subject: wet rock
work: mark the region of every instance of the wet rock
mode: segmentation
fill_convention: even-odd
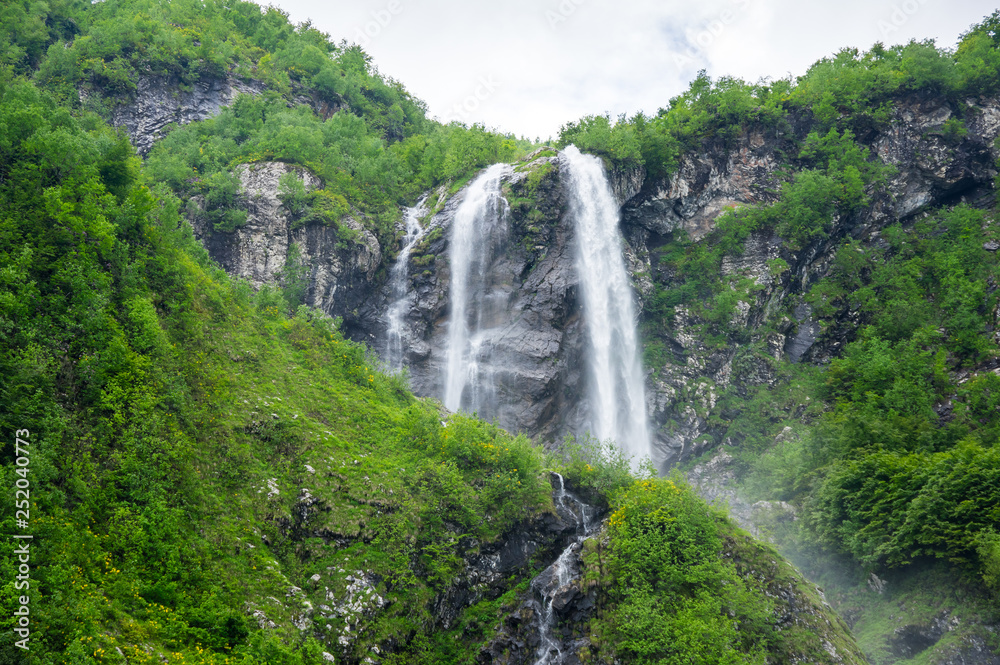
[[[507,318],[489,338],[491,385],[496,394],[496,410],[478,414],[513,432],[522,432],[549,441],[559,441],[566,432],[582,430],[582,404],[586,378],[582,373],[585,336],[580,318],[572,220],[567,219],[557,157],[537,157],[528,168],[512,173],[504,187],[511,205],[505,238],[499,240],[492,263],[487,267],[495,298],[506,301]],[[443,395],[450,307],[450,236],[455,214],[465,195],[465,189],[454,196],[429,220],[424,242],[415,247],[410,259],[409,294],[403,319],[403,344],[412,387],[418,395],[438,396]],[[370,300],[354,321],[345,321],[354,338],[367,340],[377,348],[385,348],[387,289],[383,289]],[[534,183],[529,183],[529,174],[540,168],[543,175]],[[531,200],[530,205],[520,206],[522,200]]]
[[[499,629],[477,656],[477,663],[504,665],[536,663],[541,655],[549,653],[549,662],[580,663],[582,654],[591,663],[605,663],[591,657],[587,627],[595,612],[597,589],[584,586],[584,567],[583,550],[597,524],[598,514],[567,488],[562,477],[552,473],[554,504],[559,511],[561,520],[567,520],[572,526],[569,530],[574,536],[563,549],[558,558],[532,581],[530,593],[519,608],[504,618]]]
[[[434,601],[432,611],[436,624],[446,629],[452,626],[462,609],[484,600],[494,599],[506,591],[511,574],[522,574],[533,560],[549,561],[554,560],[569,538],[576,533],[578,518],[555,500],[556,513],[544,513],[531,520],[521,524],[495,543],[483,545],[473,541],[460,543],[460,549],[464,549],[464,568],[453,580],[449,589]]]
[[[796,363],[810,350],[815,343],[821,331],[818,321],[811,318],[812,309],[809,305],[802,303],[796,307],[794,315],[798,323],[794,335],[789,337],[784,349],[787,356],[791,362]]]

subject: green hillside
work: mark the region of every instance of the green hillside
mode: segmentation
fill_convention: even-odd
[[[656,178],[674,173],[683,154],[712,155],[745,148],[748,134],[763,136],[779,161],[774,188],[757,192],[760,202],[723,211],[706,237],[695,242],[679,231],[663,238],[653,252],[653,289],[643,314],[647,366],[671,369],[686,365],[670,343],[684,319],[699,340],[698,358],[731,357],[734,378],[711,407],[698,412],[708,423],[702,462],[722,448],[732,457],[739,491],[747,501],[789,502],[798,518],[762,526],[810,577],[822,582],[838,610],[852,615],[858,640],[873,662],[936,662],[930,652],[913,661],[891,652],[894,626],[927,626],[950,613],[979,638],[996,647],[991,628],[997,621],[1000,481],[997,470],[998,387],[996,194],[970,188],[903,220],[878,220],[878,212],[896,203],[889,184],[899,171],[879,154],[875,141],[898,126],[897,109],[940,105],[949,115],[921,137],[941,144],[944,159],[967,160],[969,127],[990,112],[1000,88],[1000,14],[994,13],[965,33],[954,50],[924,42],[846,50],[814,64],[802,78],[755,84],[703,76],[655,117],[638,116],[615,123],[598,116],[565,125],[560,142],[585,146],[621,168],[645,167]],[[787,290],[779,298],[756,278],[726,272],[724,261],[749,255],[748,239],[781,238],[781,253],[768,261],[770,277]],[[805,304],[817,324],[820,351],[811,363],[774,358],[773,340],[807,323],[794,313]],[[764,311],[755,324],[735,323],[738,303]],[[832,257],[805,280],[805,255]],[[970,635],[959,630],[941,643],[942,655]],[[873,594],[872,576],[888,583],[892,593]],[[928,142],[903,159],[927,159]],[[982,169],[987,181],[997,166],[995,159]]]
[[[15,0],[0,8],[0,512],[0,663],[364,663],[473,663],[522,604],[531,578],[554,560],[563,541],[542,527],[557,520],[548,472],[557,472],[608,516],[601,532],[584,549],[583,585],[595,591],[595,614],[573,629],[588,637],[591,662],[667,663],[864,662],[846,626],[789,564],[705,504],[680,478],[635,477],[615,448],[584,441],[547,454],[533,441],[411,395],[405,376],[388,375],[371,349],[345,338],[338,321],[305,306],[296,280],[257,289],[222,272],[194,237],[186,214],[195,199],[219,232],[246,224],[236,166],[275,160],[307,168],[323,185],[307,192],[296,177],[282,183],[282,204],[300,224],[332,225],[350,240],[345,214],[358,218],[387,248],[395,245],[400,208],[434,187],[453,193],[489,163],[519,161],[536,145],[485,127],[436,123],[400,83],[380,73],[363,51],[249,1]],[[558,141],[603,156],[615,173],[641,169],[651,184],[675,174],[685,154],[729,150],[754,131],[773,141],[781,158],[780,184],[757,204],[731,208],[696,242],[681,232],[660,239],[641,321],[647,367],[656,372],[675,363],[670,346],[679,311],[687,312],[707,353],[737,349],[736,374],[765,362],[777,379],[766,384],[735,380],[703,414],[711,443],[731,451],[741,492],[755,500],[787,501],[801,518],[770,533],[802,569],[823,580],[838,611],[852,610],[852,625],[869,659],[884,662],[891,604],[903,598],[915,620],[930,621],[947,600],[986,627],[994,623],[1000,568],[996,297],[994,200],[954,202],[880,228],[879,239],[852,237],[844,225],[884,199],[894,172],[867,143],[908,95],[946,99],[954,114],[936,133],[959,149],[974,100],[1000,93],[1000,19],[996,13],[967,33],[954,53],[927,43],[844,51],[813,66],[804,77],[754,85],[702,75],[655,117],[590,117],[566,124]],[[144,160],[107,120],[149,76],[165,77],[180,90],[226,77],[261,86],[208,120],[172,128]],[[768,265],[793,293],[754,328],[731,323],[738,304],[759,298],[754,280],[724,274],[723,260],[742,255],[753,234],[776,234],[791,261],[810,248],[832,248],[831,269],[813,281],[794,283],[785,258]],[[845,343],[822,362],[797,364],[768,356],[767,338],[789,328],[794,306],[805,302],[826,334]],[[539,545],[505,579],[477,585],[466,580],[473,561],[514,541],[528,533]],[[873,598],[861,592],[871,574],[891,579],[900,596]],[[16,646],[23,606],[29,607],[30,651]],[[30,588],[17,584],[25,541],[30,552]]]
[[[646,480],[632,488],[625,461],[580,452],[561,462],[547,459],[526,440],[465,416],[443,416],[437,403],[412,398],[401,378],[384,375],[370,351],[342,337],[334,322],[303,306],[292,312],[281,292],[266,288],[256,293],[213,267],[178,216],[176,199],[156,196],[144,183],[145,172],[121,138],[90,113],[74,115],[27,82],[7,80],[0,103],[3,133],[3,429],[26,430],[28,466],[17,466],[12,440],[4,446],[3,482],[12,488],[19,477],[30,483],[30,652],[12,646],[13,613],[19,605],[13,539],[3,542],[4,662],[218,662],[317,663],[349,626],[361,636],[343,656],[359,659],[375,645],[394,641],[400,650],[384,662],[464,662],[487,636],[499,607],[511,608],[527,570],[509,581],[509,593],[460,611],[459,625],[435,631],[431,605],[463,565],[462,555],[500,539],[552,507],[545,465],[562,469],[570,480],[620,505],[610,552],[656,551],[674,528],[685,528],[702,548],[680,554],[707,567],[689,579],[671,607],[692,609],[684,624],[672,629],[669,614],[658,619],[664,630],[688,630],[693,623],[723,637],[728,658],[760,660],[764,646],[785,644],[767,623],[769,605],[761,605],[731,565],[716,559],[726,521],[706,521],[704,504],[669,481]],[[366,571],[387,610],[301,624],[305,605],[328,599],[331,569]],[[663,522],[651,490],[684,496],[684,510]],[[641,528],[649,509],[660,539],[632,542],[626,524]],[[754,618],[740,638],[723,618],[732,606]],[[645,640],[645,628],[610,622],[632,644]],[[706,595],[735,583],[741,591],[706,602]],[[15,505],[3,502],[5,524],[13,525]],[[655,583],[660,573],[646,571],[644,584]]]

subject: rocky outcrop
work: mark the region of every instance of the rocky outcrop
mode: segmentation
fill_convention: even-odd
[[[887,130],[876,135],[871,142],[872,149],[883,161],[896,167],[898,172],[890,179],[889,190],[894,201],[886,212],[897,218],[905,218],[928,206],[941,204],[961,195],[990,180],[995,173],[996,159],[992,142],[1000,133],[1000,101],[995,99],[967,100],[966,119],[957,118],[955,110],[943,97],[935,95],[919,95],[894,108],[892,123]],[[945,128],[949,121],[962,123],[966,133],[949,135]]]
[[[382,263],[381,248],[377,238],[359,221],[348,214],[335,225],[312,223],[297,227],[282,205],[278,195],[278,181],[283,174],[294,172],[307,188],[319,187],[320,181],[306,170],[277,162],[264,162],[237,167],[237,172],[247,213],[247,222],[232,232],[213,230],[204,215],[196,214],[191,217],[192,226],[211,256],[231,275],[245,279],[258,289],[265,284],[289,285],[289,280],[300,280],[306,303],[333,316],[348,317],[369,298],[376,282],[376,274]]]
[[[955,629],[959,623],[959,619],[950,617],[948,611],[944,611],[932,619],[928,625],[911,624],[895,629],[888,640],[890,649],[894,656],[900,659],[910,659],[934,645],[947,633]]]
[[[990,645],[987,639],[981,636],[970,636],[961,640],[960,644],[943,650],[937,654],[933,661],[934,665],[1000,665],[1000,657]]]
[[[740,391],[774,381],[774,365],[784,357],[794,362],[823,363],[836,356],[857,329],[857,314],[848,313],[842,325],[823,330],[801,297],[810,284],[825,275],[843,238],[852,236],[863,244],[879,242],[879,229],[898,220],[905,220],[933,206],[978,199],[991,191],[997,155],[994,141],[1000,133],[1000,99],[966,100],[959,126],[955,108],[947,100],[931,95],[916,95],[899,101],[887,126],[857,137],[874,155],[895,168],[883,190],[871,191],[871,204],[853,216],[834,219],[829,238],[794,251],[773,233],[752,233],[741,253],[723,258],[723,275],[752,279],[759,287],[748,301],[737,302],[731,328],[741,332],[726,344],[707,344],[700,331],[704,323],[684,308],[676,307],[674,321],[661,341],[671,360],[660,367],[648,367],[648,410],[656,427],[654,462],[664,470],[720,444],[708,424],[715,405],[712,396],[733,385]],[[661,182],[648,182],[623,206],[623,230],[635,257],[630,266],[642,297],[653,290],[642,286],[647,275],[666,285],[675,278],[657,265],[660,248],[679,230],[695,241],[710,233],[719,214],[730,206],[772,201],[777,193],[778,150],[788,147],[786,137],[753,130],[729,145],[707,143],[702,151],[682,157],[678,172]],[[759,333],[764,323],[774,323],[777,316],[777,329]],[[811,129],[805,123],[795,131],[803,136]]]
[[[781,653],[770,654],[769,661],[796,663],[864,664],[868,662],[850,634],[849,628],[826,601],[821,590],[807,580],[772,550],[745,535],[735,535],[726,539],[722,557],[733,562],[739,575],[759,586],[773,604],[772,619],[775,631],[796,636],[786,640]]]
[[[462,610],[484,600],[493,600],[507,590],[511,576],[523,574],[532,562],[553,560],[575,531],[575,523],[556,502],[554,513],[544,513],[514,530],[499,542],[483,546],[475,542],[469,542],[464,557],[464,570],[454,578],[448,591],[434,600],[433,615],[438,625],[445,629],[451,628]]]
[[[240,93],[256,95],[265,91],[265,84],[254,81],[247,82],[231,77],[200,80],[189,86],[184,86],[176,76],[146,75],[137,80],[134,98],[129,102],[116,106],[111,112],[109,121],[112,125],[125,128],[138,153],[143,156],[149,153],[155,142],[164,135],[167,127],[172,124],[182,125],[216,116],[224,106],[231,104]]]
[[[578,281],[574,268],[573,225],[566,215],[557,157],[542,156],[514,173],[503,187],[511,204],[508,235],[499,245],[488,269],[495,297],[506,301],[508,314],[500,334],[492,338],[492,368],[498,406],[496,413],[479,413],[513,432],[524,432],[550,442],[580,427],[584,377],[583,368],[584,336],[577,297]],[[403,347],[412,387],[418,395],[442,396],[448,335],[451,278],[449,237],[455,214],[465,195],[465,189],[449,199],[429,221],[425,239],[415,247],[410,259],[408,292],[403,319]],[[346,322],[352,333],[382,350],[385,345],[388,288],[371,298],[354,320]],[[541,172],[536,182],[529,181],[530,173]]]
[[[737,572],[753,588],[760,589],[772,604],[771,621],[775,631],[794,635],[780,647],[770,646],[769,662],[849,664],[861,665],[867,662],[845,624],[825,601],[821,592],[786,563],[775,553],[743,534],[725,538],[721,557],[735,566]],[[606,594],[612,574],[604,566],[609,557],[609,540],[603,530],[582,543],[567,557],[571,573],[569,582],[559,589],[552,603],[556,626],[565,647],[560,662],[570,665],[589,663],[608,665],[618,662],[609,656],[607,644],[594,644],[591,639],[591,621],[614,600]],[[539,606],[529,600],[503,619],[494,638],[483,647],[475,661],[481,665],[529,665],[538,661],[538,652],[542,642],[539,630]]]
[[[328,649],[336,652],[337,662],[353,664],[378,661],[379,655],[405,651],[407,644],[396,640],[380,641],[369,632],[382,616],[397,616],[413,609],[394,606],[397,588],[393,581],[370,571],[345,566],[329,566],[312,575],[300,588],[289,583],[285,599],[267,598],[266,612],[254,605],[245,610],[264,627],[275,628],[274,618],[289,615],[301,631],[311,630],[323,638]],[[427,631],[446,631],[459,627],[464,610],[485,601],[494,601],[530,574],[534,567],[553,560],[576,533],[577,521],[558,500],[556,474],[552,474],[553,508],[530,514],[492,542],[483,542],[454,530],[448,554],[462,560],[457,572],[441,585],[439,593],[426,604]],[[336,527],[335,506],[341,498],[318,489],[300,488],[296,502],[282,502],[278,488],[270,480],[258,490],[267,493],[268,519],[276,529],[274,537],[289,544],[304,560],[312,559],[311,546],[324,551],[347,549],[358,540],[371,540],[372,533],[341,533]],[[353,499],[371,504],[373,515],[392,512],[392,500],[376,491],[368,496],[355,495]],[[427,575],[415,558],[410,563],[418,577]],[[265,545],[271,544],[266,535],[260,538]]]
[[[703,152],[683,155],[675,174],[660,182],[645,182],[639,195],[630,198],[622,211],[626,225],[635,225],[662,236],[679,229],[685,231],[693,241],[700,239],[714,228],[714,221],[720,212],[737,204],[755,203],[774,199],[779,184],[775,172],[780,164],[774,141],[761,131],[753,131],[739,141],[735,147],[715,146]]]

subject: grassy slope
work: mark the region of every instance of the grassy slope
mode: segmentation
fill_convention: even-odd
[[[28,82],[9,80],[0,99],[3,217],[2,363],[2,430],[31,429],[32,641],[27,663],[213,662],[321,663],[324,650],[359,661],[376,645],[395,645],[385,663],[467,662],[501,616],[517,607],[526,580],[515,576],[500,596],[464,609],[449,630],[436,629],[431,606],[462,567],[461,555],[496,540],[551,506],[544,456],[527,441],[465,416],[443,416],[439,404],[410,396],[401,378],[384,375],[367,349],[344,339],[331,321],[304,307],[292,312],[280,291],[252,291],[211,264],[178,213],[178,202],[163,188],[148,189],[142,167],[95,116],[69,114]],[[602,466],[593,455],[572,454],[557,467],[606,502],[618,487],[637,492],[621,459]],[[721,587],[694,578],[689,592],[672,595],[674,607],[700,602],[688,625],[725,629],[734,659],[748,648],[760,659],[760,645],[727,629],[722,603],[702,602]],[[706,508],[684,489],[685,509],[678,522],[702,534],[697,555],[711,569],[743,588],[729,564],[718,564],[725,524],[706,519]],[[12,644],[12,610],[17,606],[11,540],[3,540],[0,660],[26,662]],[[2,484],[10,488],[17,477],[11,440],[3,446]],[[5,524],[13,524],[12,496],[8,492],[0,506]],[[632,556],[654,555],[660,541],[629,548]],[[761,590],[750,584],[739,601],[753,604]],[[624,598],[630,588],[612,576],[610,589]],[[674,649],[673,657],[687,659],[690,649]],[[359,637],[340,649],[346,631]]]
[[[116,163],[124,173],[118,197],[107,192],[110,179],[100,168],[107,130],[93,118],[61,114],[29,85],[12,82],[2,100],[5,133],[4,298],[4,430],[31,429],[32,528],[34,535],[33,662],[117,657],[119,647],[132,662],[168,657],[177,662],[246,657],[272,660],[290,644],[305,661],[316,660],[315,645],[289,623],[301,610],[301,599],[287,597],[288,589],[331,567],[365,571],[382,577],[380,591],[394,605],[366,630],[366,643],[428,627],[428,603],[459,565],[454,546],[459,536],[489,542],[550,503],[539,455],[527,441],[458,415],[444,428],[437,404],[413,399],[401,380],[376,371],[376,360],[362,347],[343,339],[329,320],[304,310],[290,317],[280,293],[254,293],[211,266],[168,199],[157,200],[141,182],[137,164],[126,156]],[[3,602],[6,630],[14,605],[12,542],[5,541]],[[308,524],[298,524],[293,512],[304,487],[322,498]],[[15,484],[13,441],[5,436],[3,485]],[[246,614],[260,608],[279,629],[258,633]],[[56,145],[72,145],[74,169],[58,172]],[[2,503],[5,521],[14,518],[10,492]],[[18,662],[5,629],[5,658]],[[326,583],[336,594],[342,575]]]
[[[35,535],[32,662],[289,662],[320,662],[320,646],[311,633],[295,627],[312,607],[343,598],[354,570],[368,572],[388,608],[360,620],[354,658],[391,637],[410,645],[394,660],[448,662],[466,657],[502,610],[514,607],[518,579],[504,597],[469,609],[450,632],[432,632],[429,604],[458,568],[458,541],[488,542],[549,505],[542,458],[527,443],[460,416],[443,428],[438,405],[414,399],[360,347],[345,341],[328,321],[305,310],[292,314],[280,292],[253,293],[212,266],[181,222],[172,193],[149,182],[125,142],[80,108],[72,92],[78,82],[127,100],[132,70],[150,63],[189,82],[231,73],[248,77],[252,63],[274,67],[256,72],[284,94],[304,86],[332,100],[346,100],[373,132],[399,141],[385,159],[399,159],[423,185],[463,176],[496,153],[481,131],[436,128],[426,143],[412,132],[428,129],[409,96],[370,73],[362,53],[339,53],[307,25],[295,29],[273,10],[260,17],[249,3],[237,51],[210,54],[208,71],[194,71],[196,41],[234,16],[217,5],[143,2],[55,3],[48,9],[15,2],[3,25],[19,25],[19,12],[51,11],[51,22],[35,15],[36,30],[3,53],[4,107],[0,131],[2,210],[2,369],[3,485],[10,488],[15,478],[9,432],[27,426],[32,432],[32,528]],[[328,61],[305,73],[297,58],[316,55],[308,41],[319,43],[348,80],[348,89],[322,88]],[[11,558],[0,561],[3,638],[15,600]],[[29,75],[77,107],[71,111],[12,78],[10,71]],[[224,123],[205,123],[208,139],[192,127],[177,133],[178,140],[229,139]],[[151,55],[135,39],[135,22],[169,45]],[[346,622],[340,617],[315,622],[319,634],[340,634]],[[608,492],[617,484],[591,469],[580,477]],[[407,109],[402,134],[391,119],[393,102]],[[102,41],[78,36],[96,25],[110,35]],[[0,657],[18,663],[21,655],[2,642]],[[14,511],[6,497],[0,506],[7,521]],[[697,521],[713,540],[717,527]]]

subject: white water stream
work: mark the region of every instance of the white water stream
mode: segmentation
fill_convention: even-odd
[[[413,207],[404,211],[405,234],[402,248],[391,270],[389,282],[392,303],[387,310],[387,344],[386,363],[393,371],[398,372],[402,370],[404,363],[403,334],[403,322],[409,302],[409,259],[413,249],[423,238],[426,229],[420,225],[420,218],[426,214],[425,196]]]
[[[633,466],[650,454],[650,439],[647,423],[644,384],[632,288],[623,258],[623,240],[619,231],[619,208],[612,193],[600,159],[594,156],[582,154],[574,145],[560,153],[569,195],[569,209],[575,224],[577,239],[577,269],[581,285],[582,309],[589,337],[589,347],[586,356],[590,375],[589,394],[592,421],[591,432],[601,440],[612,439],[632,458]]]
[[[554,563],[532,581],[532,589],[542,599],[529,601],[539,619],[540,644],[535,655],[536,659],[534,665],[561,665],[563,661],[564,642],[555,634],[556,619],[553,605],[557,593],[573,581],[574,575],[572,562],[578,554],[582,544],[594,527],[595,510],[566,490],[563,477],[556,472],[559,484],[553,497],[557,509],[562,508],[564,513],[568,512],[573,517],[576,527],[576,534]]]
[[[497,164],[488,168],[466,188],[465,196],[455,213],[451,229],[450,254],[450,312],[444,380],[444,406],[453,411],[463,410],[476,413],[485,418],[493,417],[497,411],[497,400],[491,354],[495,337],[507,314],[506,295],[491,282],[490,266],[506,242],[508,230],[508,205],[501,193],[501,183],[513,170],[508,164]]]

